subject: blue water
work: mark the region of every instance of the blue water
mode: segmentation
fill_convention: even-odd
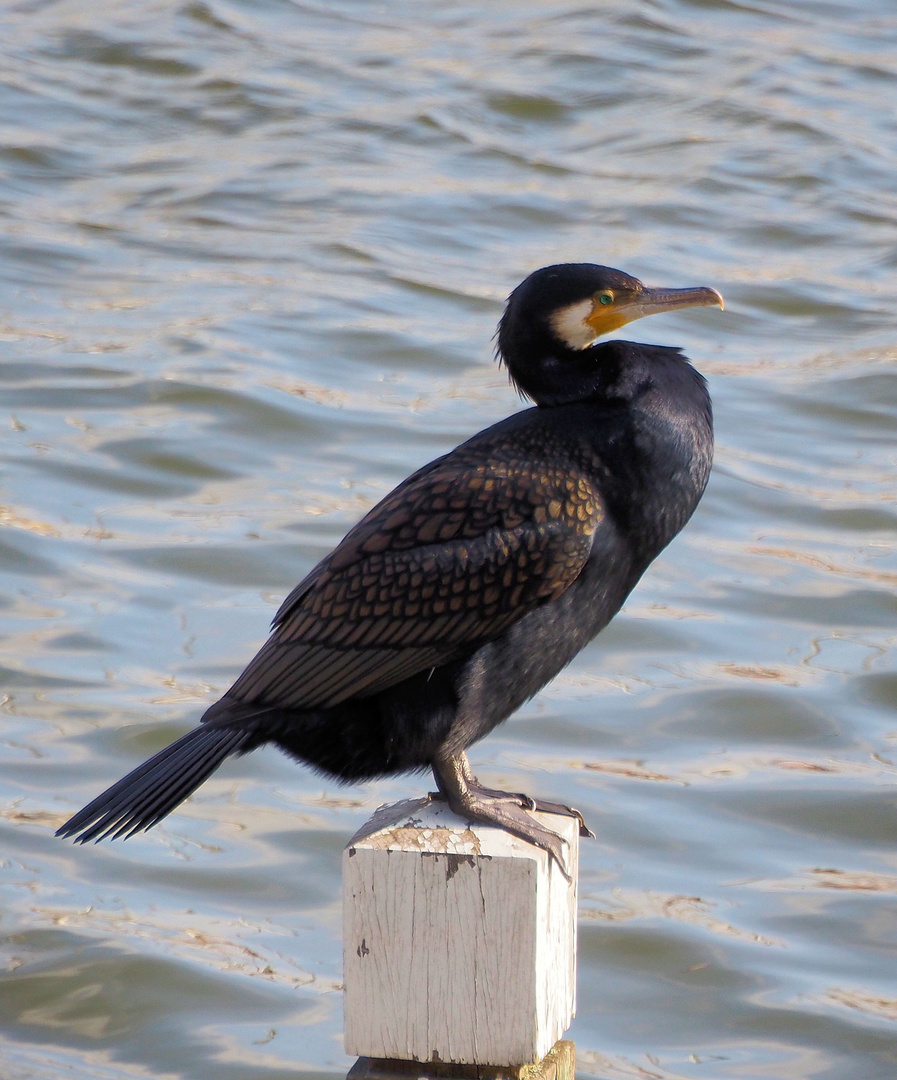
[[[897,13],[890,3],[643,0],[581,7],[564,0],[489,5],[227,0],[137,4],[27,0],[0,12],[2,62],[0,322],[4,475],[0,481],[3,734],[0,750],[0,1074],[6,1080],[258,1080],[343,1076],[351,1063],[342,1050],[339,864],[342,846],[378,804],[425,791],[421,777],[339,789],[267,750],[229,764],[167,822],[128,843],[76,849],[51,835],[75,808],[191,725],[260,645],[279,600],[369,506],[414,468],[521,405],[492,359],[492,335],[506,295],[532,268],[555,261],[607,262],[654,284],[716,286],[728,305],[636,323],[629,337],[683,346],[712,385],[719,447],[712,481],[695,519],[651,569],[615,623],[546,691],[471,753],[485,781],[579,804],[599,836],[581,849],[578,1075],[609,1080],[890,1080],[897,1072],[897,817],[895,623],[897,144]]]

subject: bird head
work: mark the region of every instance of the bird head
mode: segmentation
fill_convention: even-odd
[[[724,306],[722,295],[713,288],[651,288],[620,270],[593,264],[558,264],[535,271],[512,292],[498,328],[498,353],[516,387],[539,403],[551,399],[572,380],[586,378],[600,360],[595,341],[644,316],[696,306]]]

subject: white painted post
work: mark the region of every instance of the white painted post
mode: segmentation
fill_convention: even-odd
[[[541,1061],[565,1032],[575,1012],[576,895],[579,831],[575,818],[539,812],[536,817],[566,839],[569,883],[547,853],[497,828],[460,819],[441,801],[419,800],[381,807],[347,846],[343,858],[346,1052],[368,1058],[516,1067]]]

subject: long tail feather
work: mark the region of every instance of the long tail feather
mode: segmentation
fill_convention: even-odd
[[[245,730],[203,725],[194,729],[161,751],[113,785],[72,817],[57,831],[56,836],[73,837],[80,843],[111,837],[127,836],[155,825],[193,792],[231,754],[247,749],[252,740],[252,732]]]

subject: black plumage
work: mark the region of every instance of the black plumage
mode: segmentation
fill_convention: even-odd
[[[456,811],[476,820],[494,822],[546,849],[564,866],[559,838],[525,812],[537,805],[527,797],[482,789],[471,772],[465,751],[552,679],[612,618],[649,564],[690,518],[706,485],[712,457],[711,407],[704,381],[678,349],[616,341],[595,344],[596,338],[648,313],[723,302],[714,289],[652,290],[622,272],[590,264],[563,264],[535,272],[512,293],[499,327],[498,352],[512,380],[537,406],[511,416],[414,473],[368,513],[286,599],[275,617],[272,635],[228,692],[203,715],[201,724],[114,785],[68,821],[58,832],[84,841],[129,834],[156,824],[230,756],[272,742],[295,758],[345,782],[432,767],[440,791]]]

